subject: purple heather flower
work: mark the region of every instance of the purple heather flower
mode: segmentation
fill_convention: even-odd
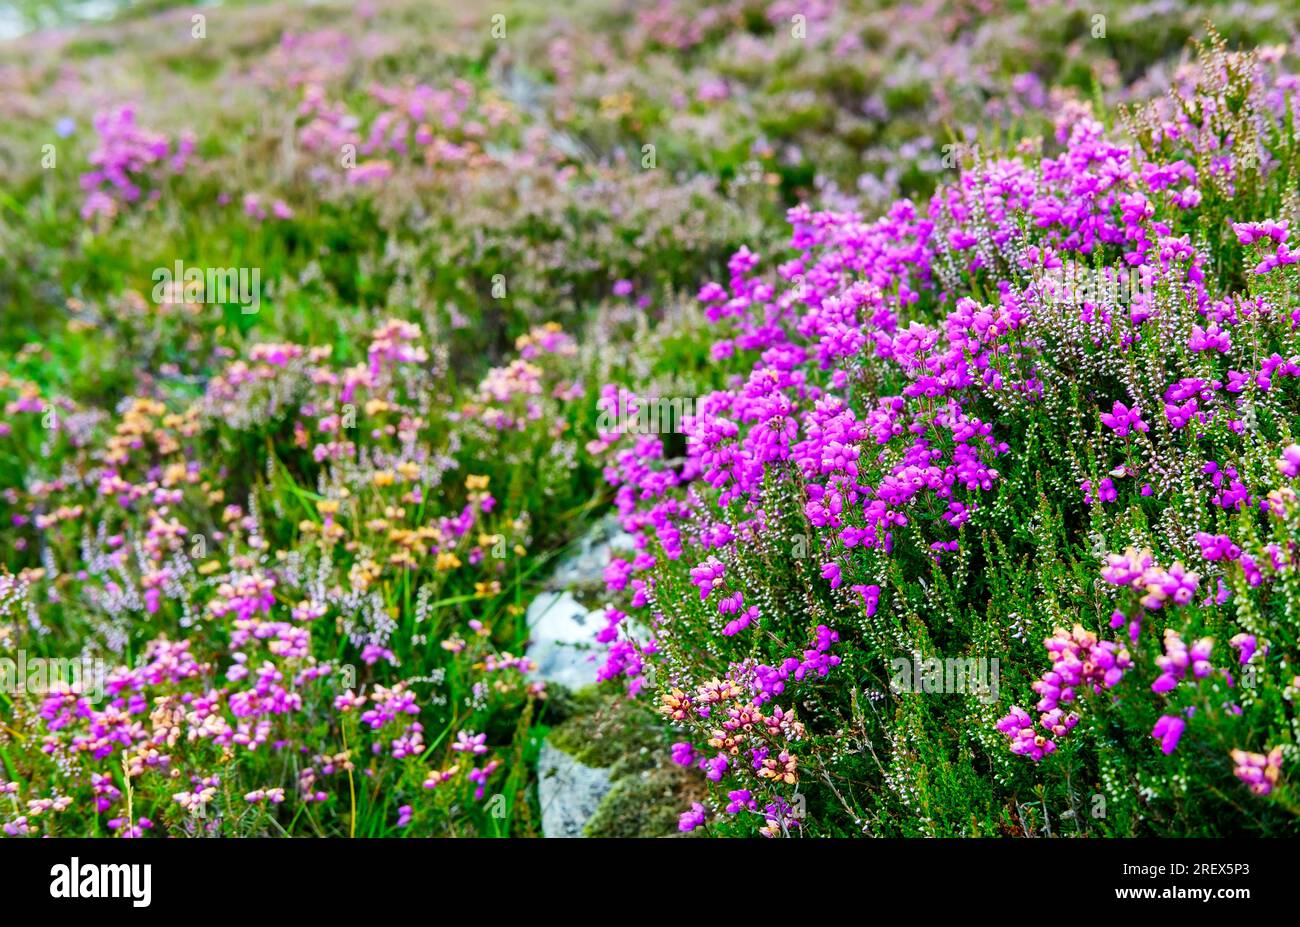
[[[1282,456],[1277,462],[1277,467],[1282,474],[1289,478],[1295,478],[1300,475],[1300,444],[1291,444],[1282,451]]]
[[[1103,413],[1100,417],[1103,424],[1115,431],[1117,435],[1122,437],[1128,435],[1131,430],[1145,432],[1149,431],[1149,425],[1142,420],[1139,408],[1135,405],[1130,409],[1123,403],[1115,400],[1111,413]]]
[[[736,814],[743,810],[757,810],[757,802],[753,799],[752,792],[747,789],[729,791],[728,796],[729,802],[725,809],[728,814]]]
[[[1256,636],[1245,633],[1239,633],[1229,640],[1229,645],[1239,652],[1239,664],[1244,665],[1249,663],[1254,655],[1258,646]]]
[[[1152,735],[1160,744],[1162,752],[1167,755],[1171,754],[1176,748],[1185,727],[1185,721],[1179,717],[1166,715],[1161,717],[1153,728]]]
[[[692,804],[691,809],[681,814],[679,818],[679,831],[684,832],[691,832],[696,828],[704,824],[706,819],[706,809],[701,803],[697,802]]]

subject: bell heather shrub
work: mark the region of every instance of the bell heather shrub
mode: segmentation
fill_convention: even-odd
[[[724,378],[685,422],[685,449],[674,455],[659,435],[608,436],[593,443],[637,552],[611,561],[605,578],[613,599],[604,676],[653,701],[677,735],[671,759],[699,769],[710,796],[682,816],[681,827],[730,834],[1295,833],[1297,807],[1286,783],[1297,754],[1297,456],[1295,425],[1300,407],[1300,322],[1291,236],[1297,168],[1294,97],[1275,64],[1210,39],[1194,77],[1109,129],[1087,105],[1064,105],[1045,149],[990,156],[921,205],[902,200],[876,221],[848,212],[792,208],[790,252],[767,260],[743,248],[697,297],[716,332],[711,353]],[[951,659],[994,671],[972,686],[953,679]],[[900,658],[915,666],[923,687],[893,670]],[[609,386],[601,402],[629,401]]]

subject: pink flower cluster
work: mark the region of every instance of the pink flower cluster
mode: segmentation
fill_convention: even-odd
[[[1214,672],[1210,657],[1214,641],[1208,637],[1199,639],[1189,648],[1175,630],[1166,628],[1164,635],[1164,654],[1156,657],[1156,665],[1162,672],[1152,685],[1152,692],[1168,694],[1190,673],[1193,679],[1202,679]]]
[[[81,176],[81,188],[87,195],[81,210],[82,219],[90,219],[97,215],[114,216],[121,205],[136,203],[146,192],[146,188],[155,185],[167,175],[182,172],[196,145],[191,133],[183,133],[174,145],[162,134],[145,129],[137,124],[133,105],[125,105],[98,112],[92,121],[99,138],[98,148],[88,157],[93,169]],[[154,186],[148,196],[156,198],[161,192]]]
[[[1036,707],[1040,711],[1039,726],[1048,734],[1059,737],[1067,733],[1079,722],[1078,714],[1061,709],[1062,703],[1073,704],[1081,693],[1098,693],[1119,683],[1133,664],[1128,650],[1120,643],[1104,640],[1076,625],[1070,633],[1060,628],[1043,643],[1052,657],[1052,667],[1031,687],[1041,697]],[[1055,751],[1056,743],[1035,728],[1029,715],[1017,706],[996,723],[997,729],[1010,738],[1012,752],[1030,757],[1036,761]]]
[[[1149,550],[1139,551],[1129,547],[1123,554],[1110,553],[1106,555],[1101,577],[1107,582],[1119,586],[1127,586],[1144,593],[1140,599],[1141,604],[1148,609],[1159,609],[1167,602],[1184,605],[1192,601],[1198,588],[1199,578],[1196,573],[1188,573],[1181,562],[1175,562],[1167,568],[1156,565]]]
[[[1275,747],[1267,755],[1239,750],[1233,750],[1230,755],[1234,763],[1234,775],[1249,787],[1250,791],[1257,796],[1267,796],[1273,791],[1279,781],[1283,757],[1281,747]]]

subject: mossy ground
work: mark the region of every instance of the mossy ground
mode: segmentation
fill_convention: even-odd
[[[697,777],[668,761],[669,741],[665,736],[661,719],[640,702],[629,700],[624,695],[593,686],[563,697],[567,717],[550,731],[550,742],[586,765],[609,769],[614,785],[585,829],[589,837],[662,837],[676,834],[679,810],[704,796]]]

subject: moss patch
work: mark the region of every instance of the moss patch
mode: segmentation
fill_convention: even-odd
[[[704,796],[697,777],[668,760],[671,741],[657,716],[642,703],[627,699],[622,693],[592,686],[567,696],[564,704],[568,717],[551,730],[550,743],[588,765],[609,768],[614,785],[585,829],[589,837],[656,837],[676,834],[679,812]]]

